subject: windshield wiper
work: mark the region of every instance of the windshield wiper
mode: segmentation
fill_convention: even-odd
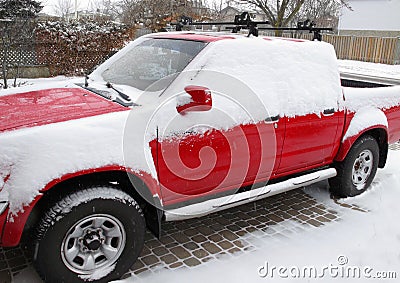
[[[117,97],[114,99],[112,99],[112,97],[108,91],[98,90],[92,87],[87,87],[83,85],[85,84],[75,84],[85,89],[98,95],[111,101],[117,102],[123,106],[127,107],[132,106],[137,106],[139,105],[133,102],[127,102],[122,100],[118,97]]]
[[[85,76],[85,78],[84,85],[86,87],[90,86],[89,85],[88,81],[89,77],[86,73]]]
[[[127,101],[131,101],[130,97],[124,93],[120,91],[115,88],[114,87],[110,82],[107,82],[106,84],[107,88],[110,88],[117,92],[121,97]]]
[[[77,85],[96,94],[101,96],[102,97],[112,101],[112,97],[108,91],[98,90],[92,87],[89,87],[85,85],[80,83],[76,83],[76,85]]]

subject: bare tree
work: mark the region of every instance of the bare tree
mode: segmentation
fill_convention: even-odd
[[[209,4],[211,11],[211,15],[214,19],[219,20],[221,20],[222,16],[222,12],[225,7],[225,5],[226,1],[222,0],[214,0]]]
[[[335,17],[341,7],[345,6],[350,8],[346,0],[241,0],[240,3],[249,4],[258,8],[265,14],[268,20],[273,27],[278,27],[293,26],[300,20],[310,19],[315,21],[319,24],[331,24],[332,20],[331,17]],[[281,35],[281,31],[276,31],[275,35]]]
[[[243,0],[242,3],[247,3],[255,6],[261,10],[266,16],[268,20],[273,27],[283,27],[288,25],[301,9],[305,1],[306,0]],[[276,35],[281,34],[277,30]]]
[[[112,0],[98,0],[90,2],[90,10],[103,15],[112,16],[114,11],[113,7],[114,5]]]
[[[343,0],[306,0],[304,4],[297,15],[293,19],[293,23],[307,19],[313,20],[318,26],[323,26],[336,28],[338,21],[339,11],[344,7],[351,9],[347,1]]]
[[[74,4],[73,0],[57,0],[53,8],[54,12],[63,19],[66,20],[68,20],[68,16],[74,11]]]
[[[186,0],[171,0],[167,1],[163,0],[120,0],[117,4],[119,17],[123,23],[130,25],[141,23],[153,30],[157,30],[165,26],[166,22],[176,19],[183,14],[197,19],[199,8],[195,6],[197,2]]]

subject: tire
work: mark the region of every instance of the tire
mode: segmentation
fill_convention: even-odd
[[[337,176],[331,179],[329,179],[330,189],[333,194],[339,197],[349,197],[358,195],[364,192],[371,184],[376,174],[379,162],[379,147],[377,142],[373,137],[366,135],[357,140],[352,147],[343,161],[334,165],[337,171]]]
[[[125,193],[112,187],[97,187],[82,190],[71,194],[55,204],[42,218],[37,228],[35,248],[34,264],[39,274],[45,282],[108,282],[119,278],[131,268],[142,250],[144,242],[145,222],[141,209],[135,200]]]

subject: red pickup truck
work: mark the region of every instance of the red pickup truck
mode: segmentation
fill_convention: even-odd
[[[385,166],[389,144],[400,139],[400,87],[356,88],[342,87],[334,49],[328,43],[276,38],[251,37],[213,33],[178,32],[146,35],[132,42],[100,66],[84,81],[67,81],[0,91],[0,242],[3,247],[17,246],[22,240],[34,244],[34,263],[41,277],[47,282],[78,282],[85,281],[106,282],[118,278],[132,266],[142,249],[146,227],[159,237],[162,222],[197,217],[328,179],[332,193],[340,197],[356,196],[366,190],[371,183],[378,169]]]

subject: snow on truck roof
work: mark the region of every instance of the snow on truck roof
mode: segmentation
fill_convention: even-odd
[[[195,78],[201,80],[195,70],[200,70],[203,75],[204,81],[196,81],[192,78],[185,83],[204,85],[221,93],[235,93],[234,89],[224,90],[224,79],[215,80],[216,73],[222,74],[225,79],[233,78],[245,85],[267,105],[271,116],[278,115],[292,117],[304,115],[313,113],[319,115],[323,110],[337,107],[338,98],[341,94],[340,79],[335,51],[332,45],[325,42],[305,40],[301,41],[282,38],[265,38],[234,34],[230,36],[235,40],[216,40],[202,51],[191,63],[185,71],[194,70]],[[179,35],[185,38],[190,38],[200,35],[194,33],[190,35],[187,33]],[[211,39],[218,38],[219,34],[210,34]],[[221,39],[226,39],[226,34],[221,35]],[[217,87],[218,81],[221,81],[222,86]]]
[[[190,40],[206,42],[212,42],[229,39],[233,39],[244,38],[248,36],[245,34],[240,34],[220,32],[168,32],[163,33],[159,33],[147,35],[146,37],[159,38],[169,39]],[[264,36],[260,36],[260,38],[270,41],[279,41],[302,42],[307,42],[308,40],[290,38],[272,37]]]

